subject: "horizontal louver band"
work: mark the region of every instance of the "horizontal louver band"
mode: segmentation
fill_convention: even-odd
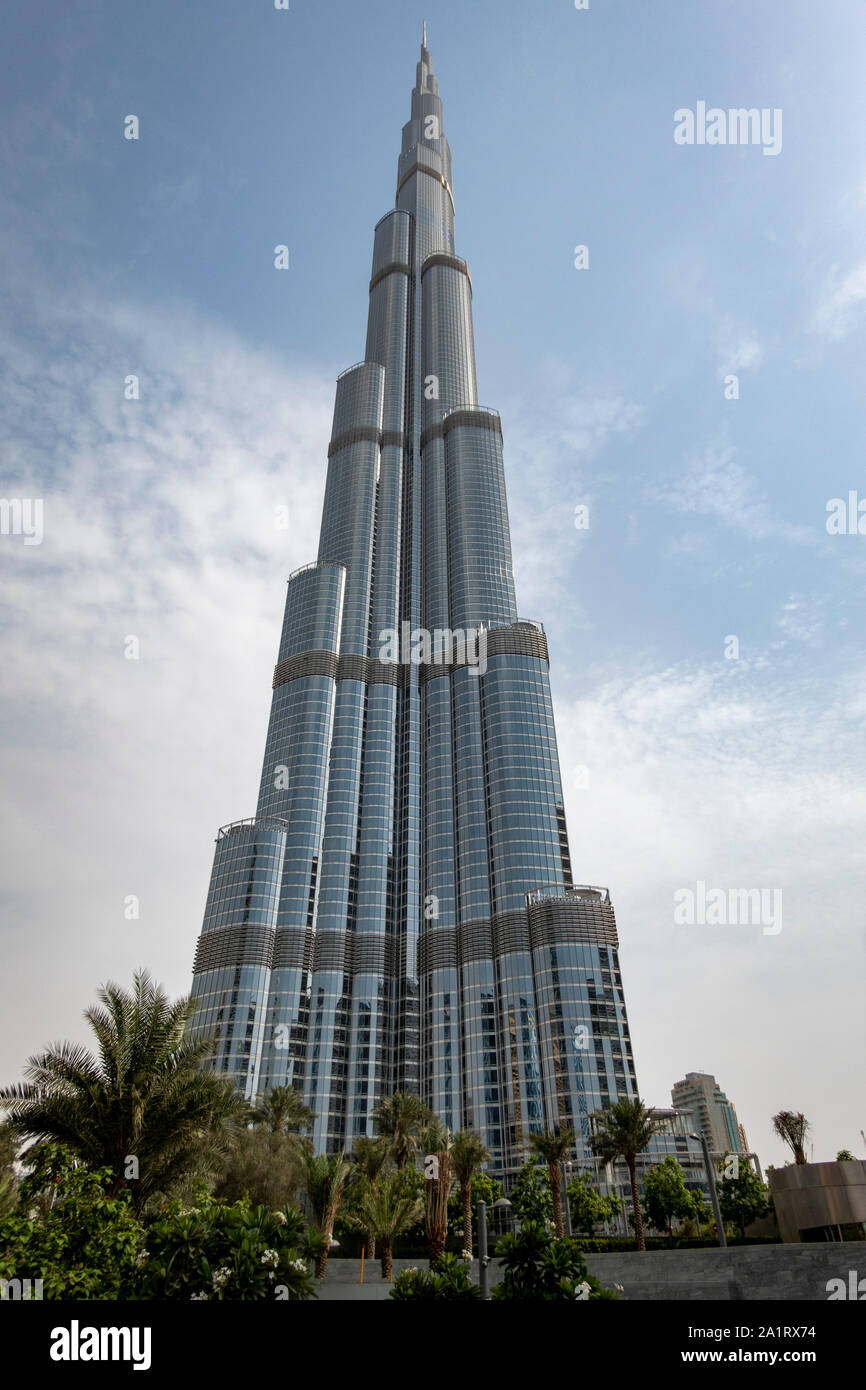
[[[369,289],[372,290],[379,282],[390,274],[399,273],[408,276],[412,276],[412,267],[408,263],[402,262],[392,262],[382,268],[371,277],[369,284]]]
[[[379,660],[358,654],[337,655],[324,650],[312,650],[284,659],[275,668],[271,686],[275,689],[289,682],[311,676],[323,676],[337,680],[353,680],[368,684],[389,684],[397,686],[405,683],[412,664],[417,664],[419,685],[423,686],[433,679],[451,675],[457,668],[478,665],[476,657],[426,663],[401,663]],[[486,659],[509,654],[529,657],[549,663],[546,635],[532,624],[521,623],[502,628],[486,629]]]
[[[406,171],[400,179],[397,188],[397,196],[406,183],[415,173],[422,173],[428,175],[443,186],[447,192],[453,208],[454,203],[452,191],[446,179],[438,170],[420,162],[416,162]]]
[[[420,443],[422,451],[431,438],[445,437],[453,428],[472,426],[490,430],[502,437],[501,419],[495,412],[475,408],[465,409],[456,408],[442,420],[433,422],[425,428],[421,435]]]
[[[617,948],[618,940],[614,912],[610,904],[587,902],[571,899],[547,899],[530,906],[528,910],[532,949],[562,945],[571,942],[584,942]]]
[[[446,252],[436,252],[426,258],[422,268],[422,279],[428,270],[436,266],[442,266],[454,269],[465,275],[469,282],[470,292],[472,288],[472,282],[467,263],[458,257]]]
[[[275,932],[272,927],[245,925],[239,925],[204,933],[199,937],[193,969],[195,975],[209,970],[252,965],[271,967]]]

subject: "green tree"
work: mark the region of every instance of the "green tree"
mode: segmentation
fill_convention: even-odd
[[[233,1299],[296,1299],[308,1297],[312,1290],[309,1262],[319,1254],[321,1238],[306,1231],[303,1219],[295,1207],[273,1212],[245,1201],[229,1204],[211,1199],[201,1183],[194,1207],[185,1210],[177,1201],[169,1203],[151,1220],[136,1217],[128,1189],[112,1195],[113,1175],[110,1169],[88,1170],[62,1145],[43,1145],[29,1152],[30,1169],[21,1183],[17,1212],[0,1221],[0,1277],[43,1280],[42,1296],[48,1300]],[[41,1200],[50,1188],[51,1203]]]
[[[0,1221],[0,1278],[43,1280],[42,1297],[47,1300],[111,1300],[124,1298],[136,1278],[144,1242],[144,1229],[134,1214],[131,1194],[126,1190],[113,1194],[114,1174],[110,1168],[87,1170],[63,1145],[43,1145],[28,1152],[29,1171],[21,1181],[17,1210]],[[51,1204],[37,1202],[48,1188],[51,1192]],[[41,1216],[31,1217],[31,1209],[41,1204]]]
[[[480,1137],[474,1131],[463,1129],[456,1134],[453,1141],[451,1152],[454,1175],[459,1186],[463,1225],[463,1249],[471,1258],[473,1250],[472,1219],[472,1187],[474,1179],[478,1176],[483,1165],[490,1160],[490,1154]]]
[[[295,1136],[260,1125],[253,1129],[239,1128],[213,1187],[213,1196],[233,1203],[246,1196],[254,1204],[278,1210],[295,1201],[302,1185],[303,1169],[300,1147]]]
[[[483,1200],[486,1205],[488,1222],[490,1222],[494,1205],[503,1195],[501,1182],[485,1172],[474,1173],[470,1186],[470,1206],[473,1228],[477,1230],[478,1216],[478,1203]],[[459,1187],[455,1187],[449,1200],[450,1219],[454,1230],[462,1239],[464,1232],[464,1220],[462,1194]]]
[[[434,1267],[445,1252],[448,1226],[448,1203],[453,1183],[452,1138],[450,1131],[440,1120],[435,1119],[420,1132],[419,1140],[424,1156],[425,1221],[430,1265]]]
[[[388,1141],[384,1138],[372,1138],[364,1135],[356,1137],[351,1158],[351,1173],[344,1201],[344,1220],[350,1225],[350,1214],[356,1210],[361,1199],[380,1175],[393,1165]],[[367,1259],[374,1259],[376,1252],[376,1238],[374,1234],[365,1232],[365,1251]]]
[[[323,1240],[316,1267],[316,1279],[325,1278],[328,1256],[335,1220],[340,1209],[343,1195],[351,1170],[342,1150],[335,1155],[315,1155],[309,1147],[301,1147],[299,1151],[303,1189],[307,1196],[313,1216],[313,1227]]]
[[[661,1121],[654,1118],[637,1096],[633,1099],[624,1098],[597,1114],[597,1128],[591,1139],[592,1150],[606,1162],[613,1162],[620,1157],[624,1159],[629,1173],[632,1195],[634,1221],[638,1251],[645,1251],[646,1246],[636,1170],[636,1156],[645,1149],[653,1135],[661,1129]]]
[[[18,1180],[15,1167],[19,1145],[10,1123],[0,1123],[0,1217],[10,1214],[14,1210],[17,1203]]]
[[[510,1197],[514,1216],[521,1222],[541,1222],[547,1224],[553,1222],[553,1206],[551,1197],[548,1170],[538,1159],[528,1159],[518,1173]]]
[[[611,1220],[622,1211],[624,1203],[615,1193],[601,1194],[594,1185],[594,1175],[587,1172],[576,1174],[569,1183],[566,1194],[574,1227],[588,1236],[592,1236],[596,1225]]]
[[[618,1291],[604,1288],[598,1279],[588,1273],[583,1255],[576,1241],[565,1237],[552,1239],[545,1225],[539,1222],[526,1222],[518,1234],[507,1234],[496,1246],[494,1254],[503,1264],[503,1279],[492,1291],[492,1299],[499,1301],[583,1301],[618,1298]]]
[[[216,1173],[231,1141],[230,1126],[243,1111],[243,1103],[229,1082],[200,1067],[212,1050],[212,1040],[191,1041],[185,1031],[197,1005],[190,997],[172,1003],[146,972],[138,972],[130,994],[111,982],[97,993],[104,1008],[89,1008],[84,1015],[99,1044],[96,1056],[74,1043],[57,1044],[27,1062],[25,1084],[4,1088],[0,1094],[14,1132],[24,1138],[64,1144],[92,1170],[107,1168],[111,1171],[110,1196],[128,1188],[137,1212],[155,1195],[173,1192],[192,1175]]]
[[[397,1092],[383,1102],[373,1114],[375,1134],[389,1141],[393,1158],[399,1170],[404,1169],[417,1152],[421,1130],[436,1118],[415,1093]]]
[[[760,1180],[747,1159],[740,1155],[726,1155],[719,1165],[719,1178],[717,1185],[720,1209],[724,1220],[729,1221],[736,1227],[741,1238],[745,1237],[745,1227],[752,1222],[770,1214],[772,1207],[769,1190]],[[731,1162],[731,1157],[737,1160],[735,1164]]]
[[[805,1147],[811,1127],[802,1112],[781,1111],[772,1118],[774,1132],[792,1151],[796,1165],[805,1165],[807,1161]]]
[[[540,1133],[531,1133],[529,1137],[532,1150],[547,1163],[552,1203],[555,1234],[558,1239],[563,1237],[562,1172],[562,1164],[574,1142],[574,1132],[570,1129],[555,1131],[544,1130]]]
[[[658,1230],[667,1232],[672,1244],[674,1236],[673,1227],[674,1219],[684,1220],[695,1217],[695,1206],[692,1192],[686,1187],[684,1172],[674,1157],[669,1154],[662,1162],[649,1168],[645,1174],[643,1184],[644,1206],[651,1224]]]
[[[250,1108],[249,1120],[252,1125],[265,1127],[270,1133],[287,1135],[298,1134],[311,1128],[315,1118],[315,1113],[304,1104],[297,1090],[290,1086],[272,1087],[263,1094],[258,1103]]]
[[[856,1161],[854,1155],[850,1150],[842,1149],[836,1154],[836,1161],[839,1162]]]
[[[420,1197],[410,1195],[400,1172],[381,1174],[361,1197],[355,1210],[349,1214],[348,1219],[366,1234],[373,1236],[379,1247],[382,1278],[390,1280],[392,1272],[393,1241],[419,1220],[424,1210],[424,1203]]]

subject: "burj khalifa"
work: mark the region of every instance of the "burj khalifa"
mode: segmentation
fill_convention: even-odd
[[[589,1113],[637,1090],[620,970],[614,912],[607,889],[574,884],[550,689],[547,640],[542,624],[519,617],[515,592],[499,414],[477,401],[470,271],[455,249],[451,155],[425,30],[398,166],[395,205],[375,226],[364,359],[338,377],[317,559],[289,576],[256,813],[220,829],[194,969],[195,1031],[216,1037],[212,1064],[252,1099],[274,1085],[293,1085],[316,1114],[313,1141],[319,1150],[350,1149],[356,1136],[372,1133],[372,1111],[395,1090],[416,1091],[452,1130],[474,1128],[491,1151],[491,1171],[507,1178],[524,1161],[531,1132],[572,1127],[577,1160],[589,1156]]]

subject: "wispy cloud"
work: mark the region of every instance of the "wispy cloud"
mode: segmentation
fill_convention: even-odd
[[[783,675],[769,653],[750,662],[684,663],[662,670],[643,668],[598,679],[586,698],[557,710],[573,865],[580,881],[609,885],[617,911],[625,985],[629,995],[639,1083],[650,1100],[665,1103],[674,1080],[695,1066],[715,1070],[736,1102],[748,1131],[763,1150],[770,1116],[778,1106],[780,1077],[797,1076],[797,1095],[806,1097],[815,1123],[832,1125],[833,1103],[823,1084],[827,1057],[857,1056],[862,1047],[860,991],[863,942],[862,910],[852,888],[866,873],[866,775],[850,750],[861,746],[866,727],[862,669],[844,676],[806,665]],[[778,937],[744,929],[676,928],[672,916],[673,892],[699,880],[724,888],[781,888],[784,926]],[[585,789],[575,774],[579,765],[589,770]]]
[[[730,444],[711,444],[700,454],[687,462],[684,472],[667,484],[647,488],[647,496],[672,507],[681,513],[710,518],[754,540],[763,541],[775,539],[801,544],[815,544],[817,534],[808,527],[787,521],[775,511],[757,481],[736,459],[737,449]]]
[[[812,319],[812,330],[829,340],[839,340],[853,331],[857,325],[866,297],[866,259],[846,272],[835,266],[830,271]]]
[[[81,1008],[105,976],[123,979],[146,962],[175,994],[187,991],[214,835],[221,822],[252,813],[283,602],[282,577],[315,555],[334,387],[328,375],[292,369],[246,347],[218,325],[183,311],[34,295],[20,305],[26,332],[8,321],[0,342],[3,387],[3,492],[44,497],[44,543],[26,549],[11,536],[0,539],[4,665],[2,738],[7,978],[15,982],[4,1002],[3,1076],[13,1080],[25,1056],[54,1035],[78,1036]],[[124,400],[124,379],[132,371],[141,378],[141,400]],[[124,898],[140,897],[140,920],[124,919]],[[140,660],[125,659],[126,638],[140,641]],[[288,506],[289,529],[277,529],[277,506]]]

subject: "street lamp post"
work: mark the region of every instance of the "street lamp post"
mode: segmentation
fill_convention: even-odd
[[[482,1200],[478,1201],[477,1216],[478,1253],[479,1263],[479,1283],[483,1301],[489,1300],[489,1258],[488,1253],[487,1212],[486,1203]]]
[[[572,1161],[563,1161],[561,1164],[562,1180],[562,1200],[565,1210],[566,1230],[570,1239],[573,1235],[572,1220],[570,1210],[570,1204],[568,1196],[568,1182],[573,1169]]]
[[[702,1134],[691,1134],[687,1137],[699,1140],[702,1150],[704,1163],[718,1235],[718,1242],[721,1247],[726,1247],[727,1243],[718,1198],[714,1169],[711,1161],[708,1146],[705,1138]]]

